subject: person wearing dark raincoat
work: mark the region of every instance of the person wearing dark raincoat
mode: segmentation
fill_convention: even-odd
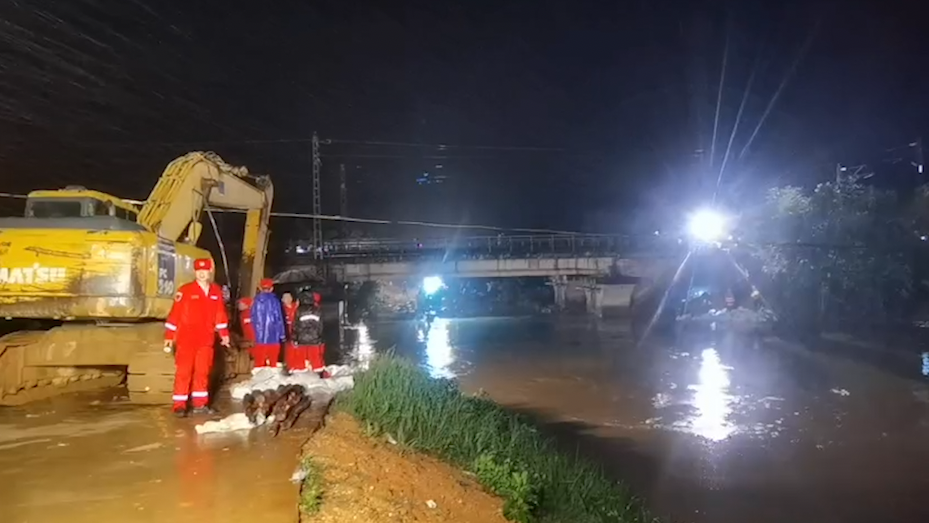
[[[292,343],[287,349],[293,351],[287,361],[291,361],[295,372],[310,370],[324,377],[328,377],[325,367],[324,355],[325,349],[323,334],[323,325],[321,317],[321,296],[317,293],[306,291],[300,295],[298,301],[299,305],[296,312],[292,332]]]
[[[255,338],[253,354],[254,362],[254,368],[271,368],[277,366],[280,356],[281,344],[286,338],[286,331],[281,302],[273,291],[273,281],[268,278],[261,280],[260,291],[253,300],[251,307],[250,316]]]

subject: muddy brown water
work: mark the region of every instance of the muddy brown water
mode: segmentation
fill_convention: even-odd
[[[427,337],[402,324],[376,325],[362,329],[360,338],[369,346],[390,347],[419,359],[437,376],[457,376],[466,391],[484,390],[497,401],[536,418],[570,451],[578,451],[603,465],[610,474],[627,482],[657,514],[679,522],[717,523],[929,521],[929,388],[925,382],[905,379],[873,367],[770,340],[756,346],[744,340],[727,340],[720,344],[690,339],[677,344],[656,338],[636,347],[627,321],[473,319],[435,321]]]
[[[175,420],[167,408],[136,407],[119,403],[117,390],[91,394],[75,394],[21,408],[0,408],[0,512],[4,523],[38,523],[66,521],[71,523],[142,522],[295,522],[297,487],[288,481],[297,463],[298,451],[306,436],[294,431],[272,439],[267,434],[197,435],[193,429],[196,420]]]
[[[348,330],[344,357],[361,361],[389,347],[419,360],[436,376],[457,377],[466,391],[484,390],[497,401],[534,417],[568,449],[594,459],[640,494],[657,514],[685,523],[929,521],[929,392],[924,382],[902,378],[874,367],[773,342],[754,347],[736,342],[719,345],[694,341],[676,345],[658,340],[635,347],[628,324],[618,320],[599,322],[558,319],[438,319],[426,335],[407,322],[373,324]],[[77,394],[19,408],[0,408],[0,521],[14,523],[151,521],[156,522],[290,522],[296,520],[296,487],[289,482],[305,432],[285,433],[275,439],[264,433],[197,437],[191,420],[173,420],[167,409],[135,407],[120,403],[118,390]]]

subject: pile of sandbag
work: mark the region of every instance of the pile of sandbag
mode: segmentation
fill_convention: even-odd
[[[290,385],[282,385],[273,390],[255,391],[248,393],[243,399],[244,412],[249,422],[256,426],[268,423],[272,434],[276,436],[282,430],[291,428],[302,413],[309,409],[314,400],[308,395],[302,385],[296,384]]]
[[[283,385],[301,385],[305,390],[307,395],[320,399],[333,397],[338,392],[351,389],[354,384],[352,374],[354,369],[348,366],[332,365],[326,367],[329,378],[322,378],[313,372],[287,373],[281,368],[261,368],[253,370],[252,376],[245,380],[234,384],[231,388],[232,399],[241,400],[250,392],[277,389]]]
[[[247,430],[267,424],[275,436],[281,431],[291,428],[300,416],[314,404],[328,404],[338,392],[352,388],[354,384],[351,367],[333,365],[326,368],[330,377],[322,378],[313,372],[297,373],[288,373],[280,368],[267,368],[255,369],[250,378],[234,384],[231,388],[231,397],[242,402],[244,412],[232,414],[221,420],[209,421],[194,427],[198,434],[220,433]]]

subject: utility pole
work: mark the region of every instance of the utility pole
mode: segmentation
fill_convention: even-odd
[[[340,181],[340,215],[345,218],[348,214],[347,203],[347,185],[345,165],[340,163],[339,177]],[[346,223],[342,221],[341,226],[344,232],[346,227]]]
[[[313,237],[313,253],[314,259],[320,259],[322,256],[322,242],[323,244],[321,221],[318,217],[321,213],[321,202],[320,187],[321,167],[320,144],[317,133],[314,132],[312,139],[312,213],[316,216],[312,219]]]
[[[924,183],[924,158],[923,153],[922,140],[920,136],[913,144],[915,151],[915,165],[917,172],[917,180],[920,185]]]

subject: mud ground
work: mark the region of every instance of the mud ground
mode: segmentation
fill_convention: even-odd
[[[302,518],[304,523],[395,522],[504,523],[501,500],[485,492],[472,478],[437,460],[415,453],[405,453],[384,439],[373,439],[364,435],[357,422],[346,414],[337,414],[330,417],[325,427],[314,435],[303,448],[304,455],[309,456],[322,468],[324,491],[321,509],[318,513]]]
[[[227,523],[291,523],[297,520],[298,487],[290,482],[301,447],[309,435],[309,429],[288,431],[275,438],[260,430],[243,433],[197,436],[193,427],[204,419],[175,419],[167,407],[138,407],[122,403],[118,389],[104,392],[74,394],[20,407],[0,407],[0,519],[5,523],[114,523],[118,522]]]

